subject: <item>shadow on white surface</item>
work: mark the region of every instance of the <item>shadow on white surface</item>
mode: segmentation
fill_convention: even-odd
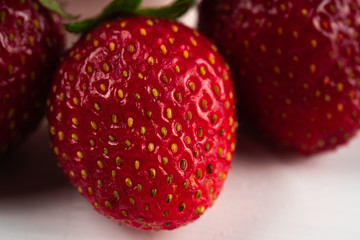
[[[19,149],[15,150],[7,157],[1,160],[0,177],[0,199],[2,199],[13,196],[23,197],[28,194],[30,195],[39,192],[47,191],[49,189],[54,189],[55,187],[64,185],[67,181],[57,166],[49,145],[48,133],[44,121],[37,131],[24,142]]]

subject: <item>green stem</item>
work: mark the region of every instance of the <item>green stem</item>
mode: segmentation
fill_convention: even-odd
[[[75,20],[80,16],[75,16],[68,13],[64,10],[57,0],[39,0],[39,3],[45,7],[46,8],[58,14],[62,17],[67,20]]]

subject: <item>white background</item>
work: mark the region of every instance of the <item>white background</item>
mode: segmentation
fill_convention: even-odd
[[[307,158],[298,156],[282,156],[273,152],[253,141],[240,136],[236,154],[234,158],[231,171],[220,196],[212,208],[208,209],[200,219],[189,225],[172,231],[146,232],[121,226],[96,213],[92,208],[68,182],[57,167],[51,153],[45,121],[37,132],[9,159],[0,163],[0,240],[77,240],[81,239],[92,240],[122,239],[153,240],[200,239],[281,240],[360,240],[360,137],[355,138],[350,144],[335,151]],[[99,11],[103,5],[110,1],[88,0],[67,0],[67,7],[71,12],[89,16]],[[196,26],[196,11],[195,9],[180,20],[191,26]],[[146,5],[154,5],[161,2],[147,0]],[[74,37],[70,37],[68,46],[74,41]]]

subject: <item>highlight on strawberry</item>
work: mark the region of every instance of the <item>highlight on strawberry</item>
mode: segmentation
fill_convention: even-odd
[[[360,74],[359,70],[360,54],[359,28],[360,0],[285,1],[231,0],[203,0],[200,12],[200,29],[214,41],[232,66],[239,105],[239,113],[273,143],[284,149],[309,154],[335,148],[346,143],[358,132],[360,124]]]
[[[73,184],[98,212],[123,225],[147,230],[173,229],[193,221],[205,212],[219,195],[228,173],[235,147],[235,134],[237,125],[233,84],[229,68],[213,44],[200,33],[173,20],[185,12],[194,2],[190,0],[179,0],[166,7],[155,9],[143,9],[139,7],[141,1],[127,0],[115,0],[94,18],[66,25],[68,30],[82,34],[81,38],[64,56],[52,84],[47,113],[52,148],[60,167]]]
[[[0,0],[0,126],[0,158],[11,149],[17,147],[22,140],[34,130],[43,116],[45,108],[45,102],[53,73],[59,60],[63,48],[64,40],[61,19],[62,12],[59,12],[57,6],[49,3],[49,0]]]

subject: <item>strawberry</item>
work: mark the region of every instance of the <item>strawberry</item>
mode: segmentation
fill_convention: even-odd
[[[0,157],[8,148],[12,148],[32,131],[33,131],[39,122],[44,112],[44,105],[50,83],[50,76],[59,58],[63,44],[63,36],[61,28],[61,20],[59,15],[55,14],[44,7],[36,0],[25,0],[21,1],[5,0],[0,0],[0,125],[2,126],[0,130]]]
[[[228,172],[235,146],[235,131],[237,127],[233,83],[227,65],[211,43],[201,34],[179,23],[167,20],[147,17],[130,17],[121,20],[107,21],[84,35],[64,57],[53,82],[51,94],[48,104],[48,117],[52,148],[57,160],[63,171],[82,195],[91,203],[98,212],[121,224],[141,229],[173,229],[197,219],[213,202],[219,194]]]
[[[360,109],[359,105],[360,93],[360,77],[358,66],[360,59],[359,29],[360,1],[343,0],[339,1],[304,1],[210,0],[202,2],[199,27],[218,44],[219,48],[226,56],[232,67],[240,105],[239,112],[258,129],[279,146],[288,150],[294,150],[304,154],[309,154],[333,148],[345,143],[358,132],[360,121]]]

